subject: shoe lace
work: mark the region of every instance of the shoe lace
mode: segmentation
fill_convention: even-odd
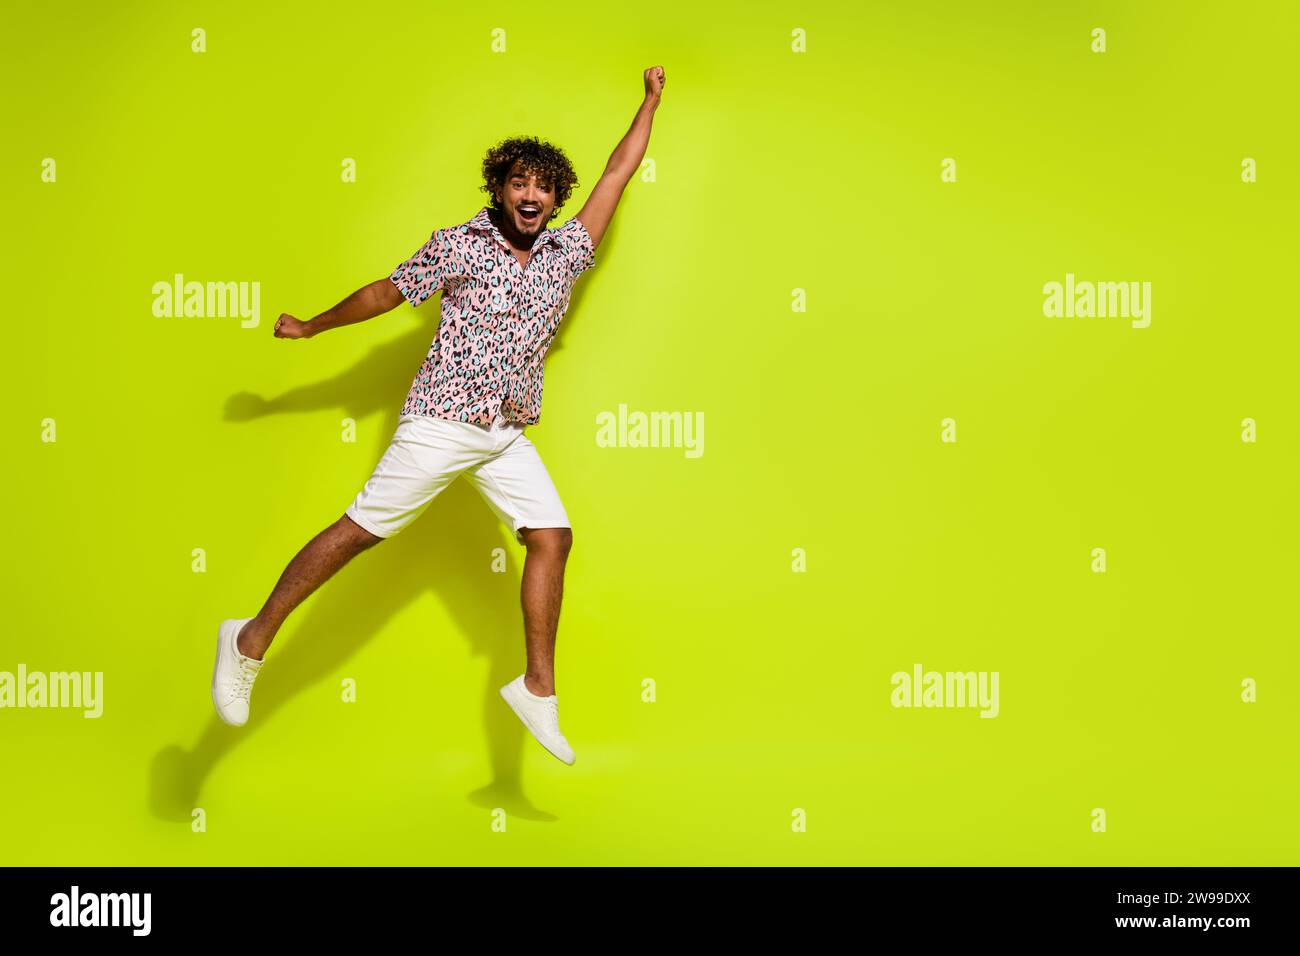
[[[260,668],[252,659],[240,657],[239,666],[232,688],[232,698],[237,699],[249,700],[252,686]]]
[[[558,723],[558,702],[554,697],[550,697],[545,700],[545,710],[549,721],[553,729],[558,732],[559,728]]]

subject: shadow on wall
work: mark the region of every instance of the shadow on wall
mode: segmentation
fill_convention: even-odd
[[[150,767],[149,794],[151,813],[164,820],[189,820],[209,775],[227,753],[253,736],[298,695],[331,677],[362,646],[379,635],[391,616],[431,591],[454,617],[457,631],[470,642],[472,655],[486,655],[491,664],[482,697],[482,718],[493,773],[489,784],[467,795],[471,803],[489,809],[502,806],[511,816],[551,822],[557,817],[533,806],[521,789],[520,768],[524,746],[537,747],[497,690],[524,670],[524,641],[519,597],[521,549],[516,543],[509,574],[488,573],[491,548],[503,545],[498,520],[468,481],[458,479],[434,499],[425,512],[402,532],[357,556],[293,613],[267,656],[268,664],[256,684],[249,723],[237,729],[223,724],[213,711],[206,680],[195,687],[196,705],[200,694],[208,722],[191,750],[174,743],[157,752]],[[380,411],[390,412],[373,455],[377,464],[396,427],[397,412],[433,336],[423,323],[408,334],[380,346],[346,372],[270,399],[243,392],[227,400],[225,417],[229,422],[334,408],[358,420]],[[232,616],[252,615],[276,583],[270,578],[258,595],[231,596]],[[214,619],[209,632],[193,637],[214,652],[218,621]],[[339,501],[337,512],[320,515],[320,530],[338,518],[351,501]],[[284,541],[283,565],[307,542]]]

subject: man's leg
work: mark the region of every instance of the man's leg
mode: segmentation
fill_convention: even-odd
[[[426,509],[436,495],[482,455],[487,445],[475,426],[420,416],[403,415],[385,452],[364,487],[342,517],[311,540],[289,563],[259,614],[244,626],[237,639],[237,650],[248,658],[261,659],[284,621],[297,606],[357,554],[400,532]]]
[[[527,550],[522,577],[521,594],[527,656],[527,666],[524,683],[526,688],[535,695],[544,697],[555,694],[554,657],[557,631],[563,591],[563,580],[568,555],[572,545],[572,531],[568,528],[521,528],[520,532]]]
[[[359,553],[396,534],[416,519],[446,486],[487,451],[475,426],[412,415],[402,415],[389,445],[366,484],[341,518],[316,536],[292,559],[255,619],[230,618],[223,621],[218,630],[218,645],[212,680],[212,697],[219,716],[226,723],[238,727],[247,722],[252,686],[263,665],[263,657],[288,615],[320,586]]]
[[[345,515],[321,532],[302,548],[285,569],[271,594],[256,617],[247,623],[238,635],[237,646],[240,653],[254,659],[261,659],[289,614],[322,584],[358,554],[385,539],[366,531]]]
[[[527,663],[526,672],[500,688],[499,693],[542,746],[567,765],[575,761],[575,752],[559,728],[554,655],[566,563],[573,542],[570,522],[557,492],[534,444],[519,430],[512,439],[508,432],[501,438],[506,442],[500,453],[465,472],[504,524],[527,549],[521,584],[521,602],[524,620]]]

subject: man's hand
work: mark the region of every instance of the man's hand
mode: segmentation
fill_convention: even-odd
[[[646,96],[657,98],[661,95],[665,82],[665,74],[662,66],[654,66],[644,71],[644,83]]]
[[[311,334],[310,323],[301,321],[286,313],[282,313],[275,323],[274,334],[275,338],[298,339],[309,338]]]

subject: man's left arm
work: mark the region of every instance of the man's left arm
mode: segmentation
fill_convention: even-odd
[[[591,237],[593,248],[600,243],[625,188],[644,158],[651,131],[653,116],[660,102],[665,79],[664,70],[660,65],[643,71],[645,96],[628,131],[613,152],[602,175],[577,216]]]

